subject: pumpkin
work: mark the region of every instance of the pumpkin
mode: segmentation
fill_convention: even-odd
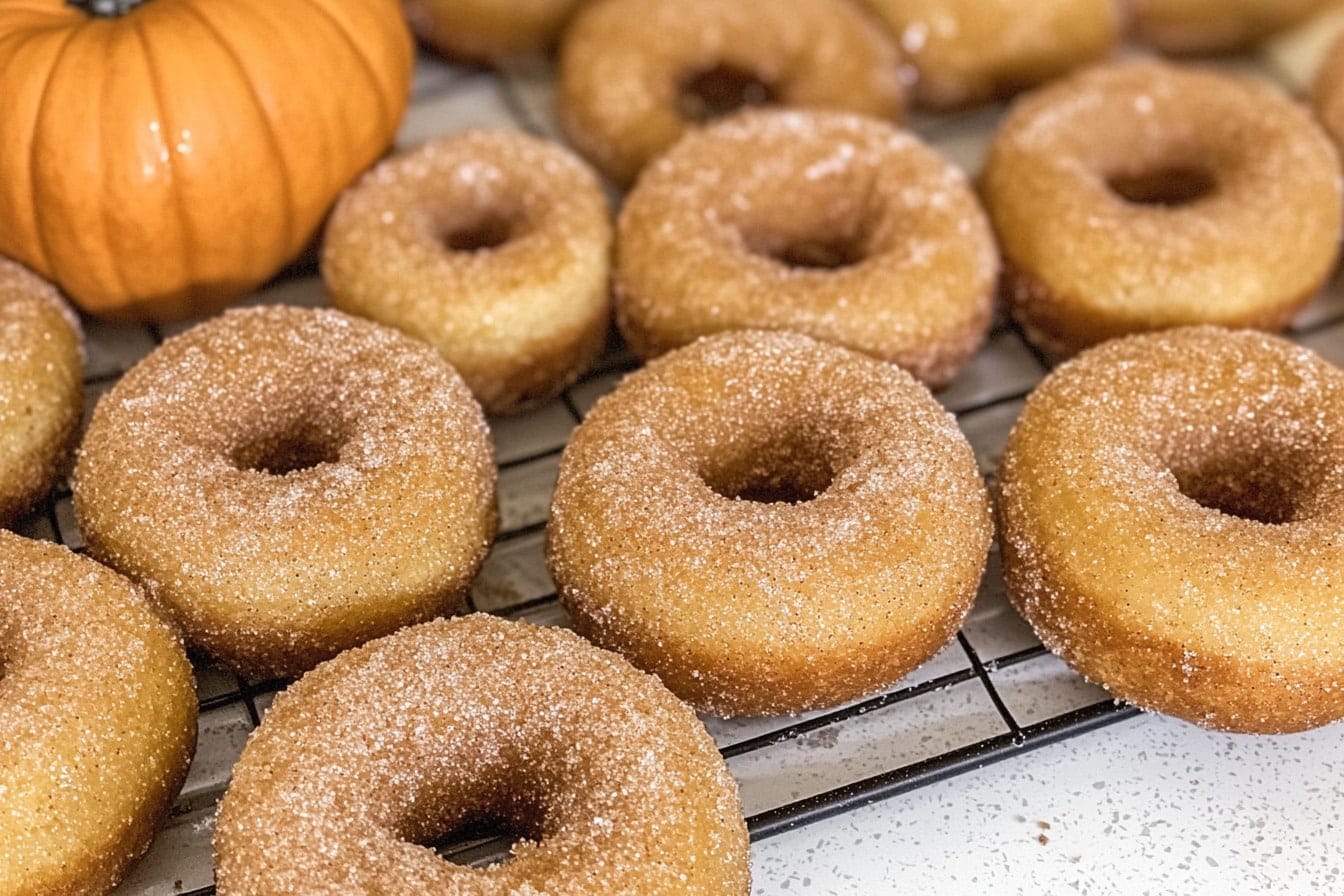
[[[414,46],[395,0],[0,0],[0,252],[47,276],[89,313],[118,319],[165,320],[209,314],[256,287],[309,245],[336,195],[389,146],[408,101]]]

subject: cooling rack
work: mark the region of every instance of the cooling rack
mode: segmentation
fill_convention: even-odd
[[[889,692],[827,711],[789,718],[705,721],[740,785],[752,838],[761,839],[1127,719],[1136,713],[1078,677],[1045,650],[1005,600],[996,547],[972,613],[956,639],[927,664]],[[471,609],[544,624],[565,624],[543,558],[544,526],[561,450],[574,425],[637,361],[613,341],[593,371],[551,403],[523,417],[492,421],[500,472],[501,533],[470,595]],[[168,826],[117,892],[129,896],[213,894],[210,843],[216,806],[246,740],[286,681],[245,682],[206,666],[198,666],[199,748],[191,772]],[[472,127],[513,128],[555,138],[550,73],[543,63],[523,63],[499,73],[455,68],[431,57],[417,66],[413,102],[397,142],[403,147]],[[982,351],[939,398],[957,417],[988,479],[1024,399],[1049,367],[1007,322],[997,320]],[[87,410],[133,364],[164,339],[189,326],[143,327],[87,321]],[[970,172],[976,171],[1001,109],[911,122],[923,138]],[[1344,365],[1344,291],[1336,281],[1296,320],[1291,336]],[[62,489],[20,526],[21,533],[83,549],[67,489]],[[313,267],[293,268],[249,300],[253,303],[326,304],[324,291]],[[441,853],[457,862],[481,863],[498,857],[508,844],[482,837],[441,845]],[[1272,65],[1236,62],[1270,78],[1283,77]]]

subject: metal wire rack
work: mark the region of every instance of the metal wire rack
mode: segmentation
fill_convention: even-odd
[[[785,719],[705,720],[741,787],[751,835],[759,840],[1122,721],[1137,713],[1077,677],[1044,649],[1005,601],[995,551],[973,613],[952,644],[893,690],[828,711]],[[500,470],[501,534],[470,595],[470,609],[546,624],[565,624],[545,567],[542,546],[550,493],[564,441],[595,400],[637,364],[619,345],[611,345],[596,369],[550,404],[520,418],[492,422]],[[213,894],[210,842],[215,808],[248,735],[260,722],[283,681],[248,682],[198,665],[201,719],[198,755],[170,823],[118,892],[138,896]],[[459,70],[427,58],[417,69],[415,99],[400,139],[404,145],[474,126],[516,128],[556,136],[550,112],[549,76],[544,69],[526,67],[497,74]],[[998,322],[980,353],[954,384],[937,396],[957,417],[987,478],[1026,395],[1049,369],[1010,324]],[[87,407],[138,359],[179,328],[122,326],[88,321]],[[973,171],[999,113],[991,111],[914,124],[929,142]],[[1339,363],[1344,362],[1344,291],[1337,283],[1300,316],[1292,335]],[[83,548],[65,488],[18,528],[24,534]],[[312,267],[299,266],[259,293],[254,301],[324,305],[324,293]],[[508,842],[486,836],[441,845],[440,852],[456,862],[478,864],[498,858]]]

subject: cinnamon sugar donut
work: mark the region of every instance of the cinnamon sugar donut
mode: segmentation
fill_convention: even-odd
[[[1210,71],[1141,60],[1095,68],[1050,86],[1018,102],[997,133],[983,175],[982,192],[1006,259],[1008,306],[1032,340],[1051,353],[1066,354],[1121,334],[1199,323],[1278,330],[1313,296],[1333,268],[1340,236],[1341,206],[1339,159],[1328,138],[1301,107],[1266,84]]]
[[[709,333],[738,328],[789,329],[837,343],[898,364],[932,386],[946,385],[981,343],[989,322],[998,273],[998,255],[988,221],[962,172],[906,132],[879,121],[841,113],[814,111],[758,111],[738,116],[689,135],[647,169],[620,212],[616,287],[618,324],[633,350],[645,357],[657,355]]]
[[[226,313],[166,342],[138,364],[97,404],[74,475],[74,510],[92,555],[140,583],[177,620],[189,641],[238,674],[254,677],[292,675],[365,640],[461,607],[468,583],[483,560],[496,528],[494,464],[484,418],[459,377],[431,349],[392,330],[333,311],[272,306]]]
[[[479,615],[410,628],[326,662],[280,695],[247,745],[221,806],[215,839],[219,896],[290,896],[297,893],[381,894],[396,893],[508,894],[742,896],[748,892],[747,835],[736,788],[702,723],[655,680],[568,632]],[[520,837],[508,861],[481,869],[450,864],[424,846],[471,822],[498,821]]]
[[[1110,55],[1121,37],[1122,17],[1119,0],[865,0],[892,29],[907,59],[918,73],[913,99],[923,107],[939,110],[954,109],[1003,98]]]
[[[846,0],[757,0],[751,3],[723,3],[716,0],[684,0],[675,4],[656,0],[597,0],[582,7],[563,39],[558,71],[560,121],[571,142],[615,183],[630,184],[643,166],[697,123],[736,106],[772,102],[793,106],[835,108],[898,121],[903,113],[904,95],[897,49],[878,24]]]
[[[1010,438],[999,473],[1003,570],[1013,602],[1049,647],[1077,670],[1124,700],[1214,729],[1265,733],[1303,730],[1344,717],[1344,604],[1339,600],[1344,561],[1344,373],[1307,350],[1264,334],[1196,327],[1108,342],[1054,371],[1031,397]]]
[[[582,0],[402,0],[406,16],[415,35],[433,48],[453,58],[471,62],[488,62],[546,50],[556,42],[563,26]]]
[[[1201,54],[1229,52],[1247,48],[1278,32],[1297,25],[1338,2],[1338,0],[1128,0],[1137,39],[1172,54]]]
[[[600,350],[608,329],[611,215],[595,175],[581,161],[559,146],[519,133],[477,131],[439,140],[382,162],[341,198],[327,227],[322,265],[323,275],[336,307],[397,328],[434,346],[457,370],[489,413],[516,413],[555,396],[583,372]]]
[[[0,257],[0,526],[8,526],[51,490],[59,477],[74,446],[82,405],[82,352],[79,322],[55,288],[19,264]]]
[[[184,782],[196,740],[197,703],[192,673],[179,637],[152,613],[142,594],[119,575],[60,546],[0,531],[0,778],[0,892],[8,896],[109,893],[148,846]]]
[[[739,331],[706,337],[631,374],[587,416],[564,451],[548,529],[548,563],[563,603],[580,633],[660,676],[675,694],[703,709],[724,716],[792,713],[837,704],[892,685],[947,643],[971,606],[992,537],[986,493],[969,446],[950,415],[909,375],[890,365],[795,333]]]

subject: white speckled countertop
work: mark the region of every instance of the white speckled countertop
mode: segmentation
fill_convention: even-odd
[[[1144,716],[757,843],[752,851],[756,894],[1014,893],[1157,894],[1177,893],[1316,894],[1344,892],[1344,726],[1338,724],[1306,734],[1270,738],[1212,733],[1166,717]]]

